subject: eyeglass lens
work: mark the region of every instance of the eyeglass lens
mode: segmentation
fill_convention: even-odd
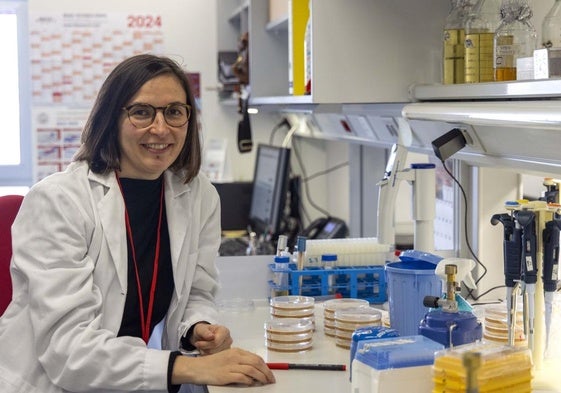
[[[128,114],[129,119],[133,125],[139,128],[149,127],[153,122],[156,116],[157,110],[162,110],[166,123],[171,126],[177,127],[185,125],[189,119],[190,115],[190,107],[185,104],[174,103],[176,104],[171,104],[165,107],[157,107],[147,104],[136,104],[129,107],[125,108]]]

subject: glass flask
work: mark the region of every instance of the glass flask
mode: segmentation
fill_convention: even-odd
[[[542,24],[542,43],[543,47],[548,48],[561,48],[561,0],[555,0],[555,1],[552,7],[548,12],[545,17]]]
[[[471,10],[467,19],[465,27],[465,83],[491,82],[494,81],[494,34],[501,22],[500,13],[501,0],[478,0]]]
[[[546,15],[542,23],[542,46],[548,50],[548,76],[557,78],[561,77],[561,0],[556,0],[551,8]]]
[[[500,11],[501,19],[501,23],[495,32],[494,43],[495,75],[495,81],[503,81],[516,80],[517,71],[516,68],[516,62],[518,58],[529,57],[533,56],[533,52],[536,48],[537,38],[537,34],[535,29],[530,20],[533,14],[532,10],[527,0],[502,0]]]
[[[443,50],[443,83],[446,84],[464,83],[465,55],[464,57],[465,24],[471,4],[469,0],[452,0],[451,3],[452,8],[445,20],[444,27]]]

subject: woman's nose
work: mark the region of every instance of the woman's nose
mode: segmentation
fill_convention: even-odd
[[[160,134],[167,133],[169,130],[163,111],[157,111],[151,128],[151,132],[155,134]]]

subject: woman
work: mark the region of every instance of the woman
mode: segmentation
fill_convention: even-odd
[[[64,172],[55,174],[34,185],[26,196],[12,228],[13,254],[11,269],[14,290],[12,302],[0,320],[0,393],[45,393],[56,392],[177,391],[182,384],[272,383],[275,379],[261,357],[240,349],[230,348],[232,341],[227,327],[218,325],[213,299],[217,286],[217,272],[214,263],[220,241],[220,206],[217,192],[199,170],[201,163],[201,144],[192,91],[184,71],[170,58],[140,55],[125,60],[114,69],[101,88],[82,135],[82,145],[74,160]],[[147,347],[153,329],[161,320],[163,324],[162,350]],[[197,350],[203,356],[184,356],[189,350]]]

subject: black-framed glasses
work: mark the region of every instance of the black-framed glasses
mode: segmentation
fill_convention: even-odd
[[[150,126],[154,121],[158,110],[162,111],[166,122],[169,126],[176,127],[181,127],[187,123],[191,114],[191,105],[180,103],[171,103],[166,106],[158,107],[143,103],[139,103],[121,108],[126,112],[131,123],[138,128],[144,128]]]

